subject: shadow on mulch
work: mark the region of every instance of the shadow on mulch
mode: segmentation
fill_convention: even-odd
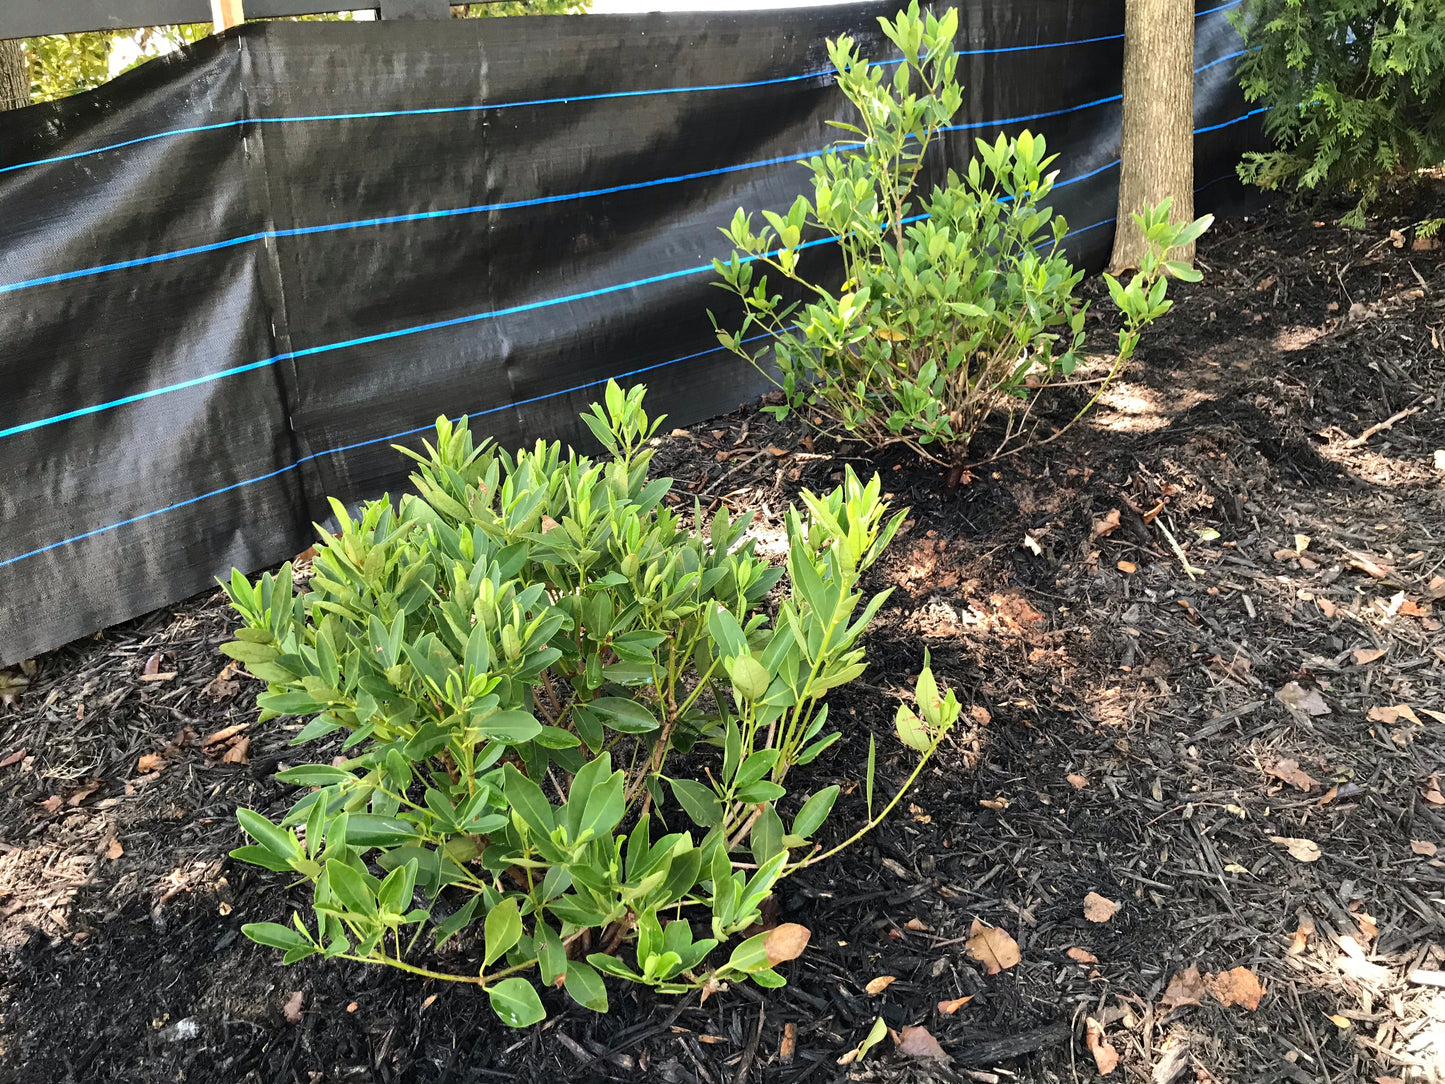
[[[547,1024],[523,1033],[500,1028],[481,997],[355,966],[286,968],[238,935],[241,922],[281,919],[295,900],[282,878],[230,862],[236,805],[277,810],[290,796],[271,776],[287,752],[285,726],[252,724],[253,682],[220,671],[230,618],[214,595],[109,631],[36,659],[28,688],[0,725],[0,1081],[679,1081],[1074,1081],[1098,1076],[1082,1036],[1091,1016],[1122,1060],[1112,1079],[1146,1082],[1445,1080],[1445,866],[1433,855],[1444,840],[1444,711],[1445,504],[1434,450],[1445,448],[1445,270],[1438,250],[1393,245],[1387,226],[1359,234],[1274,211],[1219,225],[1200,247],[1205,278],[1147,338],[1126,380],[1054,447],[985,464],[956,492],[906,456],[827,448],[749,408],[672,434],[657,456],[680,498],[753,510],[764,548],[798,489],[831,486],[845,463],[880,472],[911,520],[868,586],[895,590],[868,639],[870,671],[834,698],[846,738],[799,784],[842,784],[835,829],[863,817],[859,774],[870,731],[889,749],[893,704],[928,652],[969,709],[954,738],[883,829],[780,890],[780,917],[810,926],[814,941],[778,992],[734,989],[703,1004],[617,988],[603,1018],[550,997]],[[1209,974],[1246,966],[1266,988],[1258,1008],[1161,1005],[1169,980],[1192,965]],[[881,1015],[891,1026],[925,1025],[952,1060],[910,1063],[886,1041],[853,1067],[836,1064]],[[975,917],[1006,929],[1022,950],[1019,965],[991,977],[963,946]],[[1090,891],[1121,905],[1107,923],[1083,917]],[[1319,859],[1301,862],[1280,839],[1314,842]],[[903,777],[902,755],[880,758],[881,777]],[[300,1023],[286,1023],[281,1007],[302,992]],[[864,986],[884,974],[896,979],[875,997]],[[949,1016],[936,1002],[973,998]]]

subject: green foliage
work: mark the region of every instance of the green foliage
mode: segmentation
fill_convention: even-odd
[[[494,0],[488,3],[475,3],[452,6],[452,14],[457,17],[481,17],[534,15],[583,14],[591,7],[591,0]]]
[[[921,17],[916,2],[894,20],[879,22],[904,59],[891,73],[861,56],[848,36],[827,43],[840,88],[858,112],[859,124],[834,123],[852,136],[811,161],[813,198],[800,196],[785,215],[766,210],[761,230],[741,208],[724,232],[735,248],[729,261],[715,263],[723,288],[741,297],[747,316],[737,333],[719,329],[720,342],[759,367],[785,393],[778,417],[796,411],[823,418],[828,427],[879,446],[900,441],[927,458],[959,464],[984,419],[1003,405],[1010,415],[1004,443],[1023,434],[1036,392],[1075,371],[1084,338],[1085,305],[1073,296],[1080,277],[1059,249],[1068,225],[1045,204],[1055,181],[1043,137],[1024,132],[1015,139],[981,140],[962,177],[951,171],[914,212],[912,202],[927,152],[962,104],[954,45],[958,13]],[[1165,250],[1197,239],[1210,219],[1172,228],[1165,207],[1150,211],[1152,252],[1140,274],[1114,294],[1125,312],[1118,353],[1104,384],[1126,363],[1143,326],[1168,309],[1165,277],[1196,278],[1186,265],[1163,260]],[[843,286],[836,291],[804,277],[801,253],[819,234],[837,241],[844,268]],[[805,298],[788,305],[757,266],[773,271]],[[771,341],[751,352],[743,344],[759,328]]]
[[[281,714],[311,716],[298,743],[342,730],[347,760],[290,767],[279,778],[309,789],[278,824],[245,809],[238,820],[253,842],[233,856],[311,883],[314,915],[243,928],[253,940],[282,950],[288,963],[314,955],[364,961],[483,986],[502,1021],[524,1027],[544,1015],[527,971],[598,1012],[607,1009],[606,975],[674,992],[736,980],[781,985],[776,966],[802,952],[808,931],[789,926],[719,949],[758,920],[761,904],[784,875],[828,855],[813,844],[840,790],[835,785],[806,796],[790,819],[782,812],[790,769],[814,760],[841,736],[828,728],[827,691],[856,679],[866,667],[860,640],[887,593],[864,599],[858,580],[893,538],[904,512],[888,517],[877,476],[865,485],[852,473],[829,495],[806,494],[786,518],[788,587],[769,622],[762,603],[784,575],[754,555],[746,517],[706,516],[695,503],[689,523],[664,502],[671,481],[648,477],[654,421],[642,409],[643,389],[608,386],[604,403],[583,418],[611,457],[597,462],[546,442],[511,456],[441,418],[412,478],[417,494],[368,503],[355,518],[334,503],[339,533],[324,533],[307,595],[292,595],[290,566],[253,584],[236,572],[226,588],[244,623],[223,651],[269,685],[258,699],[263,721]],[[960,712],[926,670],[918,685],[919,714],[898,732],[924,765]],[[438,948],[459,937],[472,949],[481,925],[480,970],[436,973],[406,959],[423,934]],[[848,840],[860,838],[898,801],[901,791]]]
[[[1246,154],[1239,171],[1242,178],[1269,190],[1292,184],[1297,189],[1345,190],[1358,196],[1357,204],[1341,221],[1362,227],[1367,209],[1384,188],[1406,182],[1420,169],[1445,162],[1445,10],[1438,0],[1249,0],[1234,18],[1249,50],[1239,67],[1246,98],[1270,106],[1264,122],[1278,149]]]

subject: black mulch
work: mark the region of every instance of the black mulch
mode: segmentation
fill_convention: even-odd
[[[1146,339],[1137,363],[1091,417],[1050,448],[979,466],[956,492],[903,454],[835,448],[747,408],[666,439],[657,459],[683,497],[757,512],[761,546],[776,545],[783,510],[801,487],[829,487],[845,464],[883,472],[887,488],[913,515],[870,586],[895,588],[868,640],[872,668],[834,702],[846,739],[796,785],[844,784],[833,830],[861,819],[859,776],[870,730],[888,751],[894,698],[930,656],[971,711],[891,822],[854,849],[785,883],[778,913],[815,934],[781,991],[735,988],[702,1004],[614,987],[612,1013],[596,1017],[551,997],[547,1024],[523,1033],[500,1028],[478,993],[351,965],[286,968],[238,935],[241,922],[281,919],[296,899],[282,877],[231,862],[237,804],[277,811],[291,799],[271,773],[292,757],[287,726],[253,724],[254,682],[221,670],[230,619],[218,596],[203,597],[57,650],[10,676],[0,744],[0,1081],[705,1081],[1076,1081],[1099,1075],[1083,1037],[1092,1016],[1121,1060],[1111,1079],[1146,1082],[1445,1080],[1445,825],[1437,772],[1445,771],[1445,495],[1445,250],[1413,245],[1412,213],[1359,233],[1280,210],[1220,224],[1200,249],[1206,277]],[[1205,975],[1248,967],[1266,990],[1254,1011],[1200,993],[1201,1004],[1164,1008],[1166,984],[1193,964]],[[887,1039],[852,1067],[836,1064],[881,1015],[893,1028],[922,1024],[943,1044],[949,1063],[904,1059]],[[1021,963],[992,977],[964,946],[975,918],[1004,929],[1020,946]],[[1121,905],[1107,923],[1084,918],[1090,891]],[[1309,840],[1320,855],[1304,862],[1279,840]],[[886,755],[879,776],[900,780],[906,758]],[[301,991],[301,1022],[288,1024],[281,1009]],[[896,979],[875,997],[864,986],[881,975]],[[973,998],[947,1016],[938,1001]]]

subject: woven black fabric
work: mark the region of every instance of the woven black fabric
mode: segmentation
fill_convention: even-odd
[[[473,428],[511,446],[541,437],[585,440],[576,418],[608,377],[649,384],[649,405],[681,424],[727,410],[761,390],[757,374],[716,347],[706,310],[726,308],[709,263],[728,251],[718,230],[738,207],[786,209],[808,178],[798,159],[837,136],[824,121],[847,114],[826,62],[825,38],[851,32],[876,60],[893,56],[875,21],[892,3],[752,13],[246,25],[68,101],[0,115],[0,661],[13,661],[201,590],[235,566],[252,571],[304,549],[330,495],[352,502],[404,484],[405,465],[390,443],[416,441],[439,413],[473,415]],[[964,163],[975,138],[1030,127],[1060,153],[1057,207],[1070,219],[1074,256],[1094,269],[1108,256],[1117,183],[1122,1],[980,0],[965,6],[959,42],[966,103],[936,165]],[[1239,42],[1223,11],[1202,3],[1197,36],[1197,170],[1202,211],[1237,191],[1232,165],[1259,132],[1232,79]]]

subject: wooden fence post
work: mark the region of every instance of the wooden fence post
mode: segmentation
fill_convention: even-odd
[[[243,11],[243,0],[211,0],[212,19],[214,32],[218,33],[243,22],[245,18]]]

